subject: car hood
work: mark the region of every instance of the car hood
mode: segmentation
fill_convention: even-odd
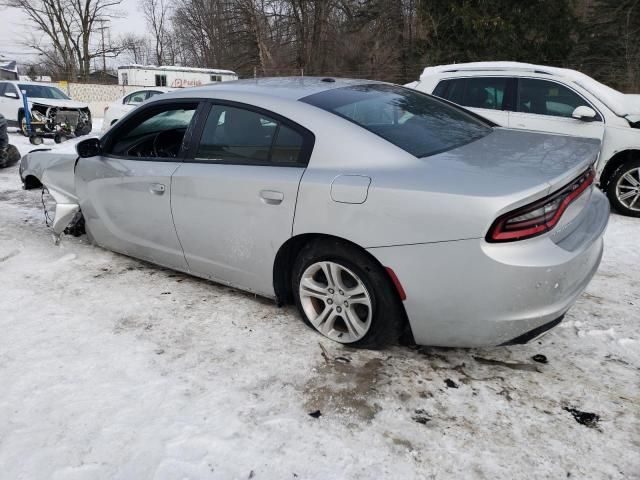
[[[51,99],[45,98],[29,97],[28,101],[32,104],[35,104],[54,107],[58,107],[75,109],[79,109],[88,108],[87,104],[71,100],[59,99]]]

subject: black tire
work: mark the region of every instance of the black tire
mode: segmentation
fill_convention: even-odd
[[[88,122],[78,126],[75,131],[75,136],[78,137],[82,136],[87,135],[92,131],[92,125],[91,121]]]
[[[23,112],[20,112],[18,116],[18,127],[21,134],[26,137],[30,137],[29,136],[28,132],[26,132],[24,126],[23,128],[23,124],[24,118],[25,116]]]
[[[301,302],[299,286],[303,275],[307,268],[319,262],[328,261],[338,264],[354,273],[365,286],[371,300],[372,310],[370,327],[361,339],[351,342],[344,342],[332,339],[349,346],[360,348],[379,349],[391,344],[396,344],[405,329],[407,324],[404,309],[398,294],[385,269],[364,251],[352,245],[337,239],[323,239],[307,243],[299,253],[293,266],[292,279],[292,289],[296,305],[305,323],[313,329],[321,333],[313,325],[305,312]]]
[[[624,163],[617,168],[608,180],[606,190],[607,195],[612,206],[620,213],[627,216],[636,217],[640,217],[640,197],[632,207],[638,210],[631,209],[618,198],[617,190],[618,183],[623,176],[633,170],[640,169],[640,159],[635,159]],[[634,172],[633,178],[640,180]],[[627,191],[631,191],[628,188]]]

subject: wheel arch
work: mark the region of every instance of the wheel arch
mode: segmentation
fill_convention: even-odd
[[[40,188],[43,186],[39,179],[36,176],[32,175],[27,175],[24,179],[24,188],[27,190],[33,189]]]
[[[636,159],[640,159],[640,149],[636,148],[631,148],[616,153],[608,160],[600,176],[600,187],[604,190],[606,190],[609,181],[616,170],[623,164],[628,161],[631,161]]]
[[[402,307],[403,316],[407,334],[401,339],[403,342],[412,343],[413,339],[410,325],[401,295],[396,286],[395,281],[378,259],[363,247],[347,239],[332,235],[317,233],[307,233],[294,236],[290,238],[281,246],[276,255],[273,268],[273,287],[278,305],[294,304],[293,292],[291,285],[291,276],[294,263],[300,251],[310,242],[324,239],[328,240],[339,241],[358,249],[363,252],[382,268],[387,272],[389,283]]]

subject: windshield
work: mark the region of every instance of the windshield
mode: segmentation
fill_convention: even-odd
[[[69,100],[70,98],[57,88],[44,85],[21,84],[17,85],[22,92],[26,93],[27,97],[32,98],[59,99]]]
[[[492,131],[490,124],[486,123],[462,109],[425,94],[398,86],[383,84],[367,84],[333,89],[311,95],[300,100],[344,118],[372,132],[417,157],[425,157],[461,146],[483,137]]]

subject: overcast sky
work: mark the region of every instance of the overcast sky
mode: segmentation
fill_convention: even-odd
[[[28,38],[31,33],[35,33],[26,16],[18,10],[10,8],[2,8],[2,14],[0,18],[0,54],[10,59],[18,60],[19,63],[33,61],[34,57],[33,50],[26,48],[23,44],[23,39]],[[140,17],[141,15],[137,8],[138,0],[124,0],[118,9],[122,12],[122,18],[117,18],[112,20],[110,25],[112,38],[116,38],[124,33],[133,32],[138,34],[142,33],[140,29],[141,24]],[[96,40],[100,37],[96,36]]]

